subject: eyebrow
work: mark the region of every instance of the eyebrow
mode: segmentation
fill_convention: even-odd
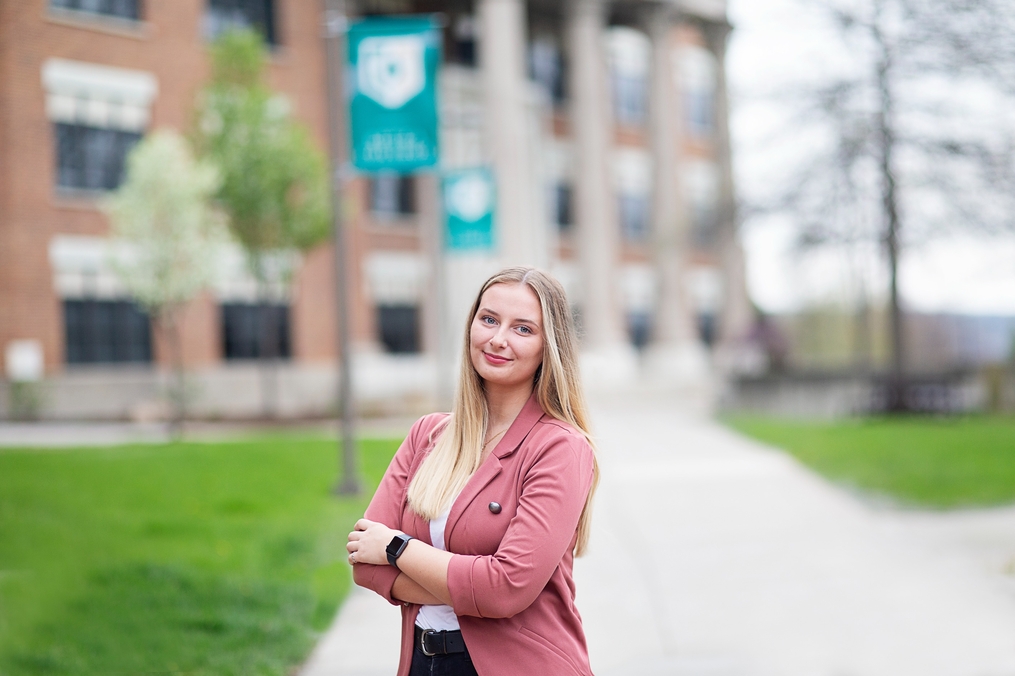
[[[477,313],[485,313],[493,315],[500,317],[501,315],[495,311],[491,309],[485,307],[481,307]],[[539,328],[539,324],[533,320],[521,318],[516,320],[518,322],[528,324],[534,327]]]

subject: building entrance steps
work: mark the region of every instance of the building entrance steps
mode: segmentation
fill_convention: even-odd
[[[1015,676],[1015,577],[1001,562],[1015,560],[1015,508],[956,513],[905,512],[877,504],[824,481],[781,453],[746,439],[664,396],[614,398],[593,407],[603,469],[589,554],[576,562],[577,603],[584,619],[593,670],[599,676],[635,674],[687,676]],[[302,676],[366,676],[395,673],[398,648],[399,612],[369,592],[355,589],[302,672]]]

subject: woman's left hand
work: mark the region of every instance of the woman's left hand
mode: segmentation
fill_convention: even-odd
[[[389,528],[383,524],[365,519],[361,519],[355,524],[355,528],[348,536],[347,550],[349,554],[349,563],[355,563],[381,565],[388,565],[386,547],[400,531]]]

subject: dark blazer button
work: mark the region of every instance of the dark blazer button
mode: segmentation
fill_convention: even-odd
[[[500,504],[496,502],[489,502],[489,510],[494,514],[499,514],[502,508]]]

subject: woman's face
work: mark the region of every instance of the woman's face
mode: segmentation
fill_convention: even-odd
[[[486,383],[502,386],[529,385],[542,361],[543,347],[543,330],[541,306],[538,297],[528,285],[519,283],[499,283],[491,286],[484,292],[470,328],[470,356],[474,367]]]

